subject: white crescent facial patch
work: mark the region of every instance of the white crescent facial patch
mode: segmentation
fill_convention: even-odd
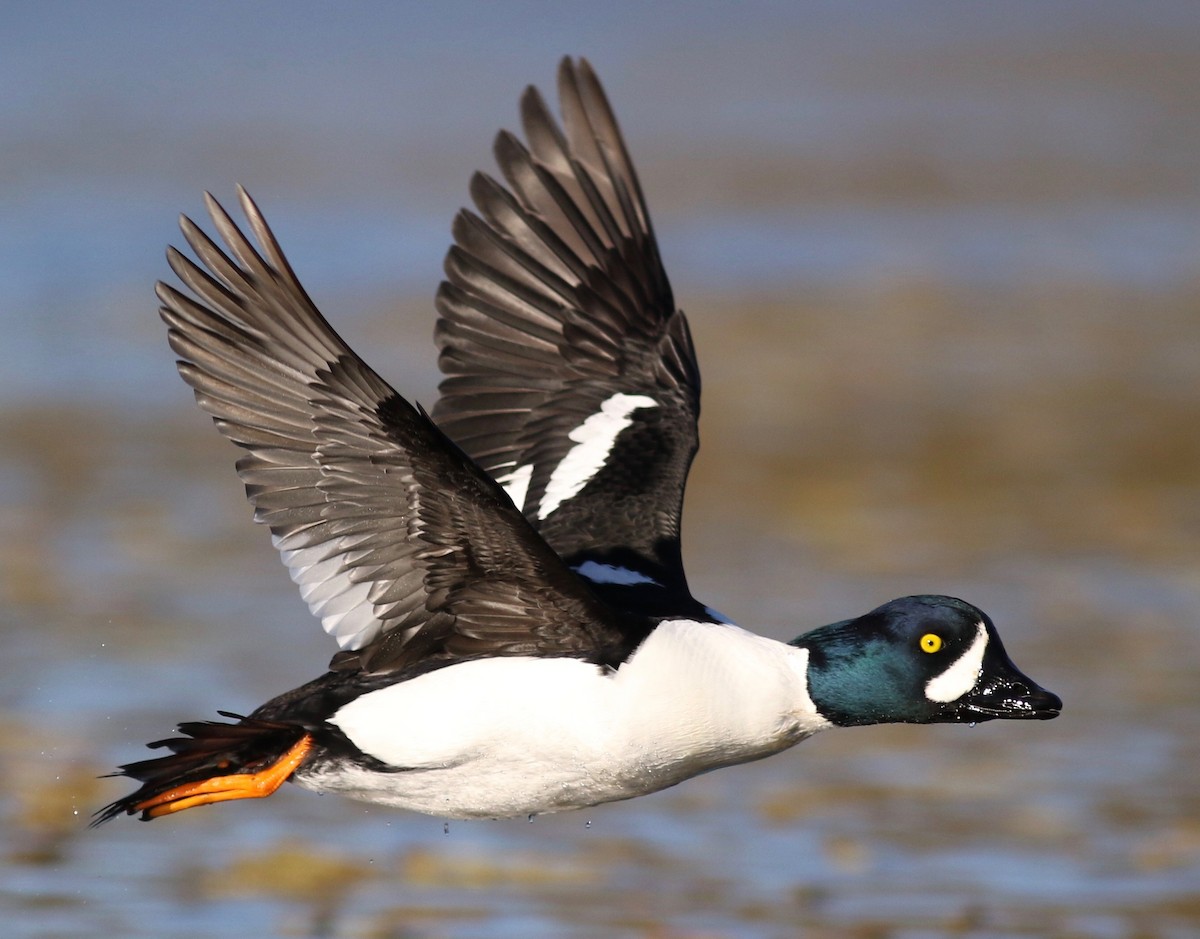
[[[948,703],[961,697],[971,690],[977,682],[988,640],[988,636],[985,625],[981,622],[977,626],[976,636],[971,645],[948,667],[941,673],[928,681],[925,687],[926,696],[931,702]]]

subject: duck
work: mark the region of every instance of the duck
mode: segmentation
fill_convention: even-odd
[[[270,796],[284,784],[450,819],[526,817],[640,797],[708,771],[777,754],[825,729],[888,723],[968,723],[1055,718],[1063,703],[1016,669],[989,615],[962,599],[932,594],[903,597],[784,642],[745,630],[691,596],[681,558],[680,525],[686,476],[698,446],[700,376],[687,318],[676,306],[638,177],[603,86],[587,59],[563,58],[557,73],[561,122],[533,86],[519,101],[524,138],[501,130],[493,148],[502,179],[478,172],[470,182],[474,210],[459,211],[436,300],[439,397],[430,413],[400,395],[342,340],[304,290],[256,202],[239,186],[242,226],[209,194],[205,206],[219,242],[184,215],[180,227],[195,259],[169,247],[168,263],[181,285],[157,284],[160,312],[182,378],[220,433],[242,450],[235,469],[309,609],[339,647],[323,674],[251,711],[178,724],[176,735],[148,745],[166,753],[117,768],[140,787],[95,812],[93,826],[126,814],[150,821],[202,805]]]

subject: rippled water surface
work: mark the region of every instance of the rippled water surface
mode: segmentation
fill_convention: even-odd
[[[5,935],[51,937],[762,937],[1191,937],[1200,935],[1200,197],[1200,16],[1190,4],[612,6],[575,12],[541,4],[423,8],[366,3],[333,11],[301,5],[183,9],[144,4],[58,5],[0,14],[0,125],[0,636],[0,903]],[[294,791],[147,825],[124,819],[88,832],[87,815],[126,787],[98,777],[182,720],[247,708],[318,673],[331,651],[246,507],[225,445],[176,378],[150,292],[178,211],[200,212],[199,191],[249,184],[320,305],[398,390],[430,404],[436,391],[431,302],[451,216],[525,82],[549,86],[560,53],[587,53],[605,77],[638,161],[680,302],[690,313],[705,378],[704,447],[692,477],[684,544],[696,593],[749,628],[781,638],[909,592],[961,594],[991,611],[1017,664],[1065,699],[1065,715],[1050,723],[834,731],[762,763],[722,771],[643,800],[529,822],[444,822]]]

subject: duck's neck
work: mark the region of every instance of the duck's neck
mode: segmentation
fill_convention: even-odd
[[[889,690],[893,685],[886,678],[890,662],[889,646],[864,620],[860,618],[832,623],[804,634],[792,640],[788,645],[808,651],[809,693],[818,711],[838,726],[858,726],[903,719]]]

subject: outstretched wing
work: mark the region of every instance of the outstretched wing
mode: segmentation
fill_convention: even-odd
[[[538,92],[527,88],[520,105],[527,146],[508,131],[498,134],[494,152],[507,185],[477,173],[470,190],[479,214],[464,209],[457,217],[437,303],[440,314],[436,334],[444,378],[433,414],[440,426],[501,483],[544,538],[570,565],[602,586],[651,588],[611,597],[634,608],[653,609],[664,587],[677,607],[688,595],[680,554],[680,517],[686,476],[697,447],[700,381],[686,318],[676,309],[637,176],[605,94],[588,62],[563,59],[557,76],[564,124],[561,129]]]
[[[335,333],[301,287],[257,207],[242,189],[240,203],[260,247],[256,248],[210,195],[206,205],[228,253],[185,217],[180,226],[200,265],[171,248],[168,261],[195,299],[161,282],[157,291],[181,375],[224,435],[246,450],[236,465],[258,520],[266,525],[310,608],[343,649],[335,665],[374,672],[400,670],[435,659],[550,652],[605,663],[619,662],[645,633],[640,626],[625,626],[563,563],[514,508],[496,483],[467,457],[423,413],[393,391]]]

